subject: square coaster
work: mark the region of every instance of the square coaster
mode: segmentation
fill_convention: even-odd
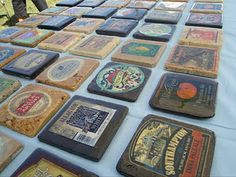
[[[211,47],[220,48],[222,45],[222,38],[223,33],[221,29],[206,28],[198,27],[185,27],[180,38],[179,43],[179,44],[188,45],[195,45],[201,47]]]
[[[195,2],[201,2],[214,3],[223,3],[223,0],[195,0]]]
[[[172,71],[186,73],[191,74],[208,77],[215,78],[216,78],[218,73],[219,57],[219,49],[215,48],[206,48],[190,46],[185,46],[177,45],[172,51],[165,65],[165,69]]]
[[[218,83],[217,82],[199,77],[187,75],[179,74],[174,74],[168,73],[163,75],[150,101],[151,107],[159,109],[181,113],[199,118],[209,118],[215,116],[215,108],[217,92]]]
[[[96,30],[99,26],[105,22],[106,21],[102,19],[86,18],[83,18],[79,19],[75,21],[63,29],[66,31],[76,32],[89,34]]]
[[[88,18],[99,18],[106,19],[112,16],[117,10],[117,8],[108,8],[99,7],[95,8],[88,12],[83,15],[83,17]]]
[[[92,7],[93,8],[98,6],[105,2],[105,0],[85,0],[78,5],[76,6],[81,7]]]
[[[176,11],[169,11],[159,10],[155,10],[153,11],[145,18],[145,22],[159,23],[176,24],[177,24],[180,19],[182,16],[182,12]]]
[[[68,56],[60,59],[45,70],[36,78],[36,81],[46,84],[70,90],[77,90],[88,77],[92,74],[94,70],[98,67],[99,63],[98,61],[88,59],[84,60],[77,57]]]
[[[105,24],[101,25],[96,31],[97,34],[110,35],[118,36],[121,37],[125,37],[137,26],[138,22],[137,20],[121,19],[115,19],[113,18],[106,21]]]
[[[118,9],[123,8],[128,5],[131,0],[108,0],[104,2],[100,7],[107,7],[120,8]]]
[[[26,31],[26,29],[22,28],[14,27],[11,27],[4,29],[0,31],[0,42],[11,42],[13,38],[17,37],[18,36]]]
[[[222,14],[218,14],[210,13],[212,14],[208,13],[209,14],[201,13],[191,13],[188,18],[186,22],[186,25],[193,26],[199,26],[208,27],[217,28],[221,28],[223,27],[222,18]]]
[[[134,39],[135,38],[148,40],[161,41],[165,42],[169,41],[172,37],[172,36],[175,31],[176,27],[175,25],[167,24],[160,24],[150,23],[146,23],[138,29],[138,31],[133,34]]]
[[[183,11],[185,8],[186,7],[186,3],[184,2],[161,2],[154,8],[157,10],[163,10],[178,11]]]
[[[131,177],[144,177],[183,176],[201,176],[203,177],[210,176],[211,166],[213,159],[215,144],[215,135],[213,131],[207,129],[166,118],[153,115],[148,115],[143,119],[126,149],[122,155],[117,165],[117,170],[123,175]]]
[[[0,155],[0,172],[2,172],[7,165],[22,151],[23,147],[23,145],[19,142],[11,137],[5,134],[0,131],[1,148]]]
[[[116,51],[112,58],[113,61],[123,62],[133,64],[135,64],[148,67],[155,67],[162,55],[166,47],[166,43],[157,42],[144,40],[131,39],[127,41],[126,41],[124,45]]]
[[[21,87],[21,83],[20,81],[13,78],[4,76],[0,76],[0,103],[4,101],[6,99]]]
[[[58,6],[54,7],[48,8],[40,12],[39,11],[39,15],[45,15],[54,16],[59,14],[65,10],[69,8],[67,7],[61,7]]]
[[[202,13],[223,13],[223,4],[221,3],[207,3],[203,2],[205,3],[194,3],[193,8],[192,6],[191,12]]]
[[[60,15],[73,16],[77,18],[83,17],[82,16],[82,15],[92,10],[92,8],[88,7],[74,7],[70,8],[61,13]]]
[[[120,40],[118,37],[114,37],[97,35],[92,35],[81,42],[77,45],[73,47],[69,50],[70,53],[87,57],[91,57],[100,59],[104,59],[120,42]]]
[[[39,25],[38,24],[38,28],[53,30],[60,30],[62,29],[71,23],[76,20],[76,18],[71,16],[57,15],[58,16],[54,16],[50,18],[49,18],[45,21]]]
[[[56,2],[56,6],[61,6],[72,7],[77,5],[84,0],[63,0],[61,1],[57,3]]]
[[[31,29],[33,30],[28,30],[25,32],[21,34],[13,39],[12,39],[11,43],[17,45],[29,47],[34,47],[36,46],[42,41],[53,34],[55,33],[52,31],[36,29]]]
[[[151,70],[133,65],[125,64],[110,62],[111,63],[107,63],[104,67],[97,75],[89,85],[87,89],[89,92],[122,100],[133,102],[137,100],[145,85],[148,79],[151,74]]]
[[[143,9],[150,9],[157,3],[153,1],[131,1],[127,7],[130,8],[137,8],[140,9],[138,8]]]
[[[13,47],[4,47],[0,46],[0,68],[1,68],[13,60],[21,55],[26,52],[24,49],[17,48]]]
[[[43,49],[56,51],[61,52],[65,52],[71,47],[83,38],[86,35],[80,34],[69,32],[58,32],[56,33],[40,43],[38,46],[39,48]]]
[[[24,54],[3,67],[2,70],[4,73],[19,76],[17,77],[21,77],[29,79],[34,79],[39,73],[43,71],[45,67],[46,67],[55,61],[59,56],[59,54],[57,53],[40,51],[38,50],[30,50]]]
[[[115,13],[112,17],[112,18],[116,18],[127,19],[140,20],[146,15],[147,11],[146,9],[136,9],[128,8],[124,8],[119,10],[117,10],[119,11]]]
[[[43,22],[49,18],[51,16],[35,15],[37,16],[32,16],[28,18],[27,18],[24,20],[20,22],[16,23],[16,26],[23,27],[35,28],[36,27]]]
[[[128,112],[128,108],[127,107],[111,103],[92,99],[79,96],[75,95],[68,103],[59,113],[55,118],[44,130],[39,136],[39,140],[64,150],[68,151],[72,153],[94,161],[99,161],[103,155],[116,133]]]
[[[53,177],[98,177],[98,176],[80,167],[75,165],[70,162],[63,159],[57,156],[42,149],[38,148],[29,156],[13,174],[11,177],[30,176],[41,175],[49,175]]]
[[[34,137],[49,120],[64,104],[69,98],[69,94],[65,92],[40,85],[36,84],[29,84],[18,92],[18,93],[0,108],[0,124],[9,128],[17,132],[25,135],[30,137]]]

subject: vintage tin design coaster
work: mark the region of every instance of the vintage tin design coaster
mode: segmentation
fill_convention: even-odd
[[[100,7],[106,7],[121,8],[125,8],[123,7],[127,6],[127,4],[132,0],[108,0],[104,2]]]
[[[117,8],[109,8],[97,7],[88,12],[83,15],[83,17],[88,18],[99,18],[106,19],[113,15],[117,10]]]
[[[172,74],[168,73],[163,75],[150,101],[151,107],[180,113],[186,114],[200,118],[207,118],[215,116],[215,108],[217,92],[218,83],[211,80],[193,76],[178,74]]]
[[[106,1],[104,0],[85,0],[76,6],[81,7],[92,7],[93,8],[99,6]]]
[[[166,10],[179,11],[183,11],[185,9],[186,5],[186,3],[184,2],[161,2],[154,8],[157,10]]]
[[[146,16],[147,10],[145,9],[136,9],[128,8],[124,8],[119,10],[117,10],[119,11],[115,13],[112,17],[113,18],[130,19],[139,20],[143,18],[144,16],[145,14]]]
[[[191,11],[191,12],[202,13],[222,13],[223,11],[223,4],[221,3],[195,3],[192,8]]]
[[[63,0],[61,1],[57,3],[56,2],[56,6],[62,6],[69,7],[73,7],[77,5],[84,0]]]
[[[11,40],[21,34],[27,30],[23,28],[14,27],[10,27],[5,29],[4,29],[0,31],[0,42],[11,42]]]
[[[67,7],[59,7],[58,6],[54,7],[48,8],[39,13],[39,15],[47,15],[52,16],[57,15],[66,10],[67,9],[69,8]]]
[[[89,7],[72,7],[68,9],[61,13],[60,15],[74,16],[74,17],[78,18],[83,17],[81,16],[87,13],[93,9]]]
[[[36,27],[43,22],[49,18],[51,16],[35,15],[37,16],[32,16],[27,18],[21,22],[16,23],[16,26],[25,27],[34,28]]]
[[[131,177],[147,177],[154,176],[158,177],[169,176],[198,176],[202,177],[210,175],[211,166],[213,158],[215,143],[215,136],[213,131],[203,128],[177,121],[153,115],[148,115],[143,120],[137,129],[131,141],[117,164],[117,170],[123,175]]]
[[[131,1],[128,5],[127,7],[130,8],[135,8],[146,9],[150,9],[157,3],[154,1]]]

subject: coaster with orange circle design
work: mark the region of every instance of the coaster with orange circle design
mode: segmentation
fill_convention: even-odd
[[[149,103],[151,107],[168,111],[171,111],[189,115],[196,117],[203,118],[207,118],[215,116],[215,109],[217,90],[218,84],[217,82],[199,77],[177,74],[168,73],[163,75]]]

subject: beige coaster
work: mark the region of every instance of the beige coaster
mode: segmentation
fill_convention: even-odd
[[[99,62],[94,60],[84,59],[79,59],[79,57],[76,57],[69,56],[62,58],[52,65],[39,75],[36,79],[39,82],[54,86],[59,87],[70,90],[77,90],[81,85],[99,65]]]
[[[36,27],[40,24],[46,20],[50,17],[52,16],[35,15],[37,16],[32,16],[28,18],[27,18],[21,22],[16,23],[16,26],[24,27],[28,27],[32,28]]]
[[[30,84],[25,87],[12,98],[5,104],[0,108],[0,124],[5,126],[24,135],[32,137],[36,135],[40,130],[48,121],[60,108],[66,102],[69,97],[68,93],[54,89],[44,86],[36,84]]]
[[[90,11],[91,10],[93,9],[89,7],[73,7],[71,8],[70,8],[62,12],[60,15],[73,16],[78,18],[82,17],[82,15]]]
[[[117,8],[121,8],[125,7],[129,4],[131,0],[108,0],[99,7],[106,7]]]
[[[186,5],[186,3],[184,2],[162,2],[158,4],[155,8],[157,10],[168,10],[179,11],[183,11],[185,9]]]

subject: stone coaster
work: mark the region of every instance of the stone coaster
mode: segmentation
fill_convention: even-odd
[[[81,42],[77,45],[73,47],[68,51],[73,54],[89,57],[92,57],[100,59],[104,59],[120,42],[120,40],[118,37],[114,37],[97,35],[92,35]]]
[[[223,13],[223,4],[221,3],[195,3],[192,8],[191,11],[191,12],[202,13]]]
[[[163,10],[178,11],[183,11],[185,8],[186,7],[186,3],[184,2],[161,2],[154,8],[157,10]]]
[[[39,140],[62,149],[73,153],[89,159],[95,161],[99,161],[103,155],[116,133],[128,112],[128,108],[124,106],[119,105],[98,100],[96,100],[79,96],[74,96],[70,101],[59,113],[55,118],[44,130],[39,136]]]
[[[106,1],[104,0],[84,0],[83,2],[76,6],[81,7],[92,7],[93,8],[99,6]]]
[[[119,8],[123,8],[129,4],[131,0],[106,0],[108,1],[104,1],[106,2],[104,3],[99,7],[108,7]]]
[[[8,28],[7,28],[3,30],[0,31],[0,42],[11,42],[13,38],[14,38],[27,31],[25,30],[27,29],[15,27],[10,27]]]
[[[20,133],[30,137],[34,137],[41,129],[61,107],[69,98],[68,94],[62,91],[56,90],[51,88],[36,84],[29,84],[21,90],[5,104],[0,108],[0,124]]]
[[[164,110],[176,112],[181,113],[188,115],[194,116],[197,118],[209,118],[215,116],[215,108],[217,92],[218,83],[214,81],[194,76],[185,75],[179,74],[172,74],[168,73],[163,75],[150,101],[151,107]]]
[[[67,7],[59,7],[58,6],[54,7],[48,8],[44,10],[41,12],[39,12],[39,15],[47,15],[52,16],[57,15],[66,10],[67,9],[69,8]]]
[[[213,158],[215,145],[215,135],[213,131],[207,129],[166,118],[153,115],[148,115],[142,120],[133,137],[119,161],[117,165],[117,170],[123,175],[131,177],[152,177],[175,176],[183,176],[187,177],[200,176],[210,176],[211,166]]]
[[[77,18],[83,17],[82,16],[82,15],[92,10],[92,8],[88,7],[74,7],[70,8],[61,13],[60,15],[73,16]]]
[[[173,50],[168,60],[165,65],[165,69],[172,71],[186,73],[191,74],[208,77],[216,78],[218,73],[219,57],[219,49],[215,48],[206,48],[190,46],[185,46],[177,45]]]
[[[146,9],[151,9],[156,3],[157,2],[151,1],[131,1],[127,7],[130,8]]]
[[[89,83],[88,90],[89,92],[101,95],[110,97],[127,101],[132,102],[137,101],[138,97],[142,91],[151,73],[151,70],[133,65],[117,63],[109,62],[111,63],[106,64],[104,67],[97,75],[90,84]]]
[[[125,9],[121,9],[112,16],[112,18],[116,18],[127,19],[140,20],[146,15],[147,11],[146,9],[137,9],[127,8],[123,8]]]
[[[83,1],[84,0],[63,0],[59,2],[55,5],[58,6],[72,7],[78,5],[79,3]]]
[[[77,57],[68,56],[62,58],[53,64],[49,67],[36,78],[36,81],[50,85],[70,90],[77,90],[81,85],[99,65],[99,62],[94,60],[84,59],[84,60]]]
[[[109,8],[97,7],[88,12],[83,15],[83,17],[88,18],[99,18],[106,19],[112,16],[117,10],[117,8]]]
[[[43,22],[49,18],[51,16],[35,15],[37,16],[32,16],[28,18],[27,18],[24,20],[20,22],[16,23],[16,26],[23,27],[35,28],[36,27]]]
[[[156,65],[160,59],[166,47],[166,43],[157,42],[144,40],[131,39],[127,41],[126,41],[124,45],[116,51],[116,53],[112,56],[112,60],[115,61],[128,63],[133,64],[135,64],[148,67],[155,67]]]

